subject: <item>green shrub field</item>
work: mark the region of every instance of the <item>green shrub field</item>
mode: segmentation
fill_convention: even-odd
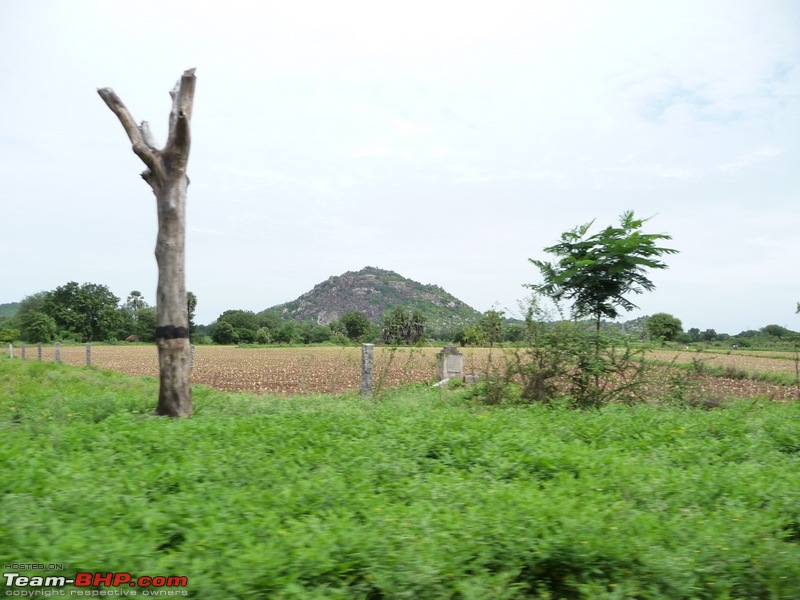
[[[206,599],[241,598],[575,599],[800,598],[800,406],[763,400],[731,401],[711,410],[646,405],[605,407],[583,412],[556,406],[485,407],[472,403],[465,390],[411,386],[389,391],[378,401],[365,401],[354,395],[277,398],[194,388],[195,417],[181,421],[149,417],[157,396],[157,380],[59,364],[2,360],[0,366],[0,560],[7,563],[65,563],[63,575],[92,571],[188,576],[187,596]]]

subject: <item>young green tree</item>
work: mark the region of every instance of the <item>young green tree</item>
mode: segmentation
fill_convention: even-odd
[[[663,338],[664,341],[675,341],[678,335],[683,332],[681,321],[672,315],[665,313],[657,313],[649,317],[646,325],[649,336],[655,340]]]
[[[564,352],[573,400],[578,406],[597,406],[622,393],[633,393],[643,379],[643,357],[626,343],[620,352],[608,337],[601,334],[601,318],[618,318],[620,309],[629,311],[637,307],[628,297],[631,293],[640,294],[655,288],[647,273],[648,269],[664,269],[668,266],[660,259],[663,255],[674,254],[676,250],[658,245],[658,241],[671,239],[670,235],[643,233],[642,228],[646,220],[635,218],[633,210],[621,214],[619,227],[610,226],[590,236],[591,222],[562,234],[560,243],[544,249],[559,258],[555,263],[529,259],[541,272],[544,283],[528,286],[557,303],[563,300],[572,301],[571,311],[574,318],[591,317],[594,322],[594,334],[588,337],[581,336],[577,330],[565,340],[557,339],[549,345]]]
[[[636,219],[632,210],[621,214],[619,227],[609,227],[593,235],[587,235],[594,221],[561,234],[561,243],[543,249],[559,258],[555,263],[529,259],[541,272],[544,282],[530,287],[557,302],[564,300],[572,301],[572,313],[575,318],[590,316],[594,318],[597,334],[603,317],[614,319],[619,316],[619,308],[629,311],[638,307],[626,297],[631,293],[640,294],[654,289],[654,285],[646,274],[648,269],[666,269],[667,265],[659,259],[662,255],[675,254],[677,250],[656,245],[659,241],[672,239],[668,234],[645,234],[641,230],[647,219]]]
[[[481,333],[484,341],[489,343],[490,347],[495,343],[502,340],[504,311],[499,311],[491,309],[484,313],[479,321],[477,326]]]

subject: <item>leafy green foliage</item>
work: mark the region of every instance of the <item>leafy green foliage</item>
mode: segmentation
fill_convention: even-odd
[[[462,391],[412,388],[387,393],[382,403],[365,403],[354,395],[282,398],[222,393],[198,386],[194,391],[195,417],[178,421],[148,417],[158,381],[57,364],[0,360],[0,459],[15,468],[0,470],[0,542],[7,556],[33,555],[42,563],[72,562],[69,573],[92,570],[187,574],[190,594],[199,598],[567,598],[571,599],[800,598],[799,422],[794,404],[736,402],[721,410],[609,405],[599,410],[575,412],[540,405],[492,411],[465,403]]]
[[[135,323],[133,327],[134,332],[142,342],[153,342],[155,339],[155,334],[157,323],[157,311],[155,307],[147,306],[138,310]]]
[[[222,344],[232,344],[239,340],[234,327],[229,321],[221,321],[216,326],[212,335],[212,338],[215,343]]]
[[[771,324],[761,328],[761,332],[767,335],[775,337],[780,339],[786,337],[791,336],[792,332],[788,329],[779,325],[775,324]]]
[[[562,234],[560,243],[544,249],[548,253],[559,257],[556,263],[529,259],[541,272],[544,283],[528,286],[555,301],[568,300],[573,302],[572,312],[575,319],[591,315],[595,320],[599,332],[601,317],[615,319],[619,314],[619,308],[629,311],[637,307],[626,296],[632,293],[640,294],[655,288],[646,274],[647,269],[664,269],[668,266],[658,259],[663,255],[678,253],[673,249],[657,246],[658,241],[672,239],[668,234],[647,234],[640,231],[646,220],[635,218],[632,210],[621,215],[619,227],[608,227],[595,235],[588,236],[593,221]]]
[[[131,310],[135,314],[140,310],[149,306],[145,300],[141,292],[137,290],[132,290],[127,298],[125,306]]]
[[[321,343],[329,341],[332,337],[333,333],[330,327],[326,325],[317,324],[312,326],[308,332],[307,343]]]
[[[275,333],[273,340],[279,343],[288,344],[296,343],[301,341],[299,335],[298,326],[295,321],[284,321]]]
[[[246,310],[225,310],[217,320],[218,323],[227,322],[235,328],[241,328],[253,330],[254,332],[258,330],[260,326],[260,322],[259,318],[254,312]]]
[[[662,339],[665,341],[675,341],[679,334],[683,331],[681,321],[672,315],[665,313],[657,313],[648,317],[647,324],[647,330],[650,337],[655,340]]]
[[[33,311],[28,311],[21,316],[20,321],[22,328],[22,337],[25,341],[37,343],[40,342],[49,342],[55,338],[57,327],[55,320],[50,316],[41,312]]]
[[[261,327],[256,331],[255,340],[258,344],[267,344],[271,342],[271,338],[269,329],[265,327]]]
[[[485,312],[478,323],[478,328],[482,335],[484,341],[491,347],[502,339],[504,312],[492,309]]]
[[[384,318],[381,333],[381,337],[384,342],[392,345],[405,344],[414,344],[423,339],[425,332],[426,318],[422,313],[417,310],[412,311],[403,306],[399,305],[389,310]]]
[[[344,314],[341,318],[341,322],[345,329],[345,333],[349,339],[354,341],[357,340],[369,332],[371,324],[366,314],[359,311],[352,311]]]
[[[75,282],[70,282],[45,295],[42,311],[52,317],[56,322],[59,332],[63,331],[81,341],[105,340],[114,337],[120,337],[125,326],[125,320],[118,308],[119,300],[106,286],[92,283],[79,284]]]
[[[20,332],[18,329],[8,326],[4,326],[0,331],[0,342],[9,343],[13,342],[20,339]]]

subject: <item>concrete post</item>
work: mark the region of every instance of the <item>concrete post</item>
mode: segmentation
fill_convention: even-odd
[[[367,399],[372,397],[372,381],[373,359],[373,354],[374,344],[362,344],[362,364],[360,390],[361,397]]]

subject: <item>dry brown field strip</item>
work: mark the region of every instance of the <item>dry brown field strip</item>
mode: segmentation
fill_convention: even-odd
[[[211,386],[226,391],[247,391],[282,394],[335,393],[358,390],[360,381],[361,347],[298,347],[274,348],[241,348],[230,346],[196,346],[192,383]],[[436,353],[442,348],[404,348],[393,350],[376,346],[374,360],[374,386],[391,387],[412,382],[432,382],[435,378]],[[92,345],[92,366],[132,375],[158,376],[158,359],[156,346],[116,346]],[[463,349],[465,372],[471,372],[480,369],[489,351],[483,348]],[[78,366],[85,365],[85,345],[61,347],[61,356],[64,363]],[[44,346],[43,361],[55,361],[55,351],[52,346]],[[28,346],[26,351],[27,359],[36,359],[36,346]],[[17,347],[14,355],[19,358],[20,352]]]
[[[745,371],[751,374],[760,373],[780,373],[795,374],[794,356],[790,353],[765,352],[761,353],[741,353],[735,350],[729,354],[703,352],[656,350],[647,353],[647,358],[666,362],[673,361],[680,364],[691,364],[695,361],[701,361],[706,365],[710,367],[732,368]]]
[[[245,391],[276,394],[338,393],[358,390],[360,378],[361,347],[328,347],[242,348],[227,346],[197,346],[192,381],[227,391]],[[411,382],[434,382],[436,356],[440,347],[389,349],[375,347],[374,386],[383,389]],[[691,365],[693,360],[700,360],[712,367],[728,367],[753,373],[794,373],[795,365],[787,354],[771,357],[736,353],[722,354],[664,350],[648,352],[648,358]],[[159,376],[156,346],[112,346],[96,345],[91,348],[93,366],[133,375]],[[761,382],[736,381],[710,377],[707,384],[727,394],[748,396],[761,394],[776,397],[791,397],[792,391]],[[483,371],[491,350],[486,348],[461,348],[466,373]],[[85,364],[85,346],[63,346],[61,351],[63,363],[81,366]],[[53,361],[55,356],[54,346],[44,346],[42,360]],[[27,346],[27,360],[36,359],[36,346]],[[496,348],[492,355],[499,359],[504,351]],[[21,356],[17,347],[15,357]]]

